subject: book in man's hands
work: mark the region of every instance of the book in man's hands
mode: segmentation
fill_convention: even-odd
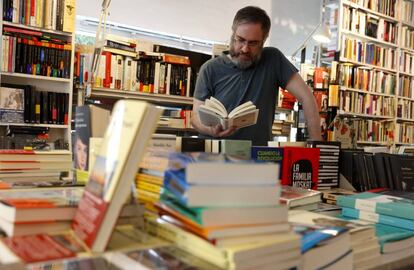
[[[259,111],[254,104],[250,100],[236,107],[232,111],[228,112],[222,103],[218,100],[213,97],[209,97],[211,98],[205,100],[205,104],[199,106],[198,112],[201,123],[207,126],[215,126],[221,124],[224,130],[232,126],[239,128],[245,127],[256,124]]]

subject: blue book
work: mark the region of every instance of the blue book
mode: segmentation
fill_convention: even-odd
[[[412,220],[406,219],[374,213],[356,209],[352,208],[343,207],[342,210],[342,215],[347,217],[356,218],[376,223],[379,223],[405,229],[413,230],[414,228],[414,221]]]
[[[367,212],[381,214],[389,216],[398,217],[403,219],[407,219],[414,220],[414,200],[409,199],[395,196],[386,195],[368,192],[364,192],[358,194],[346,196],[339,196],[337,199],[337,205],[342,207],[358,209]]]
[[[304,253],[314,247],[322,244],[326,241],[330,240],[343,233],[349,231],[343,227],[326,226],[322,226],[307,224],[300,224],[292,223],[292,227],[295,232],[301,235],[301,252]]]
[[[384,224],[376,224],[375,227],[376,233],[379,243],[381,247],[381,253],[393,252],[399,249],[403,248],[408,245],[412,247],[414,244],[414,230],[408,230],[392,226],[382,225]]]
[[[251,158],[256,161],[259,162],[273,162],[279,164],[280,168],[282,168],[282,162],[283,158],[284,148],[280,147],[259,146],[252,146],[251,149]],[[280,170],[280,174],[279,177],[283,176],[282,175],[282,170]]]

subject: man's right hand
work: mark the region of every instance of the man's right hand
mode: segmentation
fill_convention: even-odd
[[[210,135],[214,137],[227,137],[233,134],[237,129],[237,127],[236,126],[232,126],[228,128],[225,130],[223,130],[223,128],[221,124],[218,125],[210,127],[211,131],[211,133]]]

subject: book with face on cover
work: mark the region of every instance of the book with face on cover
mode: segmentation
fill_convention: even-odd
[[[129,195],[130,185],[133,181],[141,158],[161,113],[160,109],[146,103],[134,101],[122,101],[117,102],[113,110],[111,121],[105,134],[104,139],[98,153],[82,198],[79,204],[72,226],[76,234],[92,251],[97,252],[104,251],[122,207]]]
[[[90,175],[89,180],[78,205],[72,225],[71,239],[77,239],[72,242],[81,242],[81,246],[86,246],[90,252],[101,252],[105,250],[117,221],[122,208],[130,194],[130,188],[138,168],[139,161],[143,154],[150,136],[155,129],[159,117],[161,113],[160,109],[144,102],[128,100],[120,100],[115,104],[110,122]],[[55,237],[48,235],[33,235],[33,236],[2,238],[0,242],[0,263],[14,263],[19,260],[25,262],[38,262],[77,256],[78,251],[73,251],[65,245],[57,241]],[[37,253],[32,256],[31,252]],[[34,247],[38,247],[34,252]]]
[[[235,126],[239,128],[250,126],[256,124],[259,111],[254,104],[250,100],[234,108],[231,112],[227,112],[227,110],[221,102],[213,97],[209,97],[211,98],[205,100],[205,104],[201,105],[198,110],[199,117],[202,124],[208,126],[215,126],[221,124],[224,130],[228,128],[228,127]]]

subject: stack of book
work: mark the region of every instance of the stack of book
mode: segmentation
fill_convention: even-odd
[[[72,156],[70,151],[64,150],[44,151],[22,150],[0,150],[0,181],[4,187],[10,187],[23,185],[27,186],[28,185],[36,186],[40,182],[55,182],[60,181],[62,172],[67,172],[72,170]]]
[[[54,231],[61,231],[69,229],[79,201],[82,195],[83,189],[78,187],[66,188],[53,188],[31,189],[19,189],[0,191],[0,228],[6,235],[11,236],[44,233]]]
[[[76,209],[83,193],[83,187],[54,187],[46,188],[22,189],[4,190],[0,191],[0,229],[6,236],[18,236],[42,233],[59,232],[69,230],[74,217]],[[117,224],[129,224],[143,222],[137,219],[137,217],[142,217],[144,211],[142,205],[136,203],[133,198],[124,205],[119,219]]]
[[[355,220],[347,220],[326,215],[300,210],[294,210],[289,212],[289,222],[302,224],[306,224],[312,226],[332,226],[346,228],[349,232],[349,244],[353,254],[353,269],[365,269],[370,266],[374,266],[380,261],[380,247],[378,243],[378,239],[375,234],[375,228],[371,225],[364,222],[359,222]],[[342,250],[337,246],[327,243],[331,248],[329,252],[333,252],[330,258],[324,263],[329,264],[330,259],[333,267],[336,263],[334,258],[338,258],[337,262],[342,261],[341,251],[345,254],[350,250],[345,249]],[[350,265],[347,269],[352,269]]]
[[[406,257],[414,255],[414,239],[412,234],[414,226],[414,211],[413,204],[414,202],[412,193],[396,192],[387,192],[390,194],[395,194],[395,196],[384,194],[380,194],[367,192],[357,194],[348,196],[340,196],[337,202],[342,208],[342,215],[349,218],[359,219],[376,224],[378,237],[384,239],[380,241],[383,255],[383,259],[387,261],[392,259]],[[383,242],[388,242],[391,235],[391,241],[401,240],[407,238],[413,238],[402,243],[388,244],[384,245]],[[400,236],[395,239],[394,230]],[[407,234],[407,230],[412,232]],[[388,228],[383,226],[388,226]]]
[[[228,161],[224,155],[218,155],[202,153],[177,153],[170,156],[170,169],[165,172],[164,186],[165,190],[161,197],[161,202],[155,205],[159,210],[160,217],[156,220],[151,220],[150,230],[159,236],[174,242],[182,248],[220,267],[226,268],[249,269],[278,265],[277,269],[283,269],[297,266],[300,262],[299,237],[290,231],[287,221],[287,207],[279,204],[280,191],[279,180],[279,165],[271,163],[259,163],[243,161]]]
[[[280,203],[288,205],[287,206],[291,209],[313,210],[318,209],[318,205],[321,201],[321,197],[322,193],[319,191],[283,185],[282,187],[282,191],[280,199]]]

